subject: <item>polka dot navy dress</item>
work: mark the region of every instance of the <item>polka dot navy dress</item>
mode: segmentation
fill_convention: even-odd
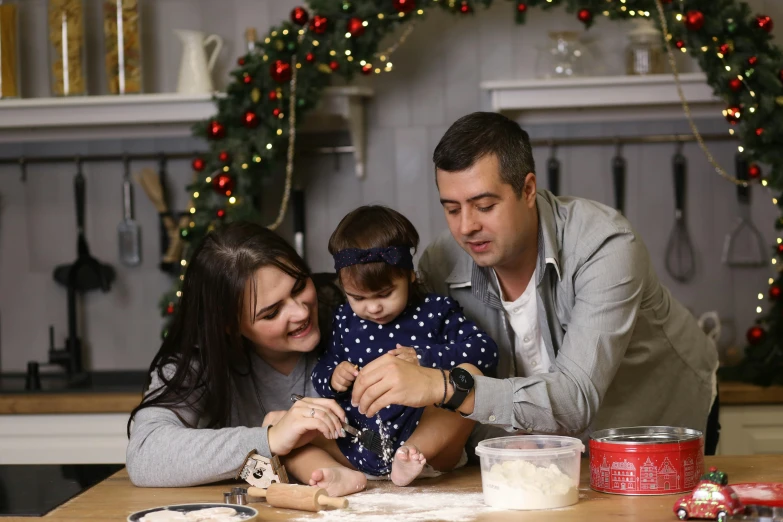
[[[472,363],[486,373],[495,369],[498,357],[497,345],[489,336],[464,316],[458,304],[450,298],[429,293],[421,302],[410,304],[392,323],[381,325],[359,318],[347,302],[338,309],[334,319],[331,343],[314,368],[312,375],[314,387],[322,397],[336,399],[345,410],[348,423],[358,429],[366,428],[379,433],[376,418],[369,419],[350,405],[350,393],[337,393],[330,386],[331,377],[339,362],[347,361],[361,368],[385,353],[396,348],[396,343],[417,349],[420,366],[449,369],[463,363]],[[424,409],[393,405],[379,412],[395,452],[407,440],[418,424]],[[349,436],[336,440],[341,451],[356,468],[365,473],[378,476],[390,473],[391,463],[363,448]]]

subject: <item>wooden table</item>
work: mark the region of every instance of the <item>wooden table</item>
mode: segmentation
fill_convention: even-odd
[[[222,502],[222,492],[229,490],[234,483],[228,483],[188,488],[136,488],[131,483],[124,469],[108,479],[56,509],[41,519],[48,522],[107,521],[124,521],[130,513],[157,506],[195,502]],[[558,510],[525,512],[495,511],[477,513],[473,520],[486,521],[520,520],[553,521],[631,520],[635,522],[676,521],[672,508],[677,495],[635,497],[600,494],[589,489],[589,466],[587,460],[582,460],[579,504]],[[730,483],[753,482],[783,482],[783,455],[759,456],[721,456],[705,458],[705,467],[715,466],[729,474]],[[417,481],[409,489],[397,488],[387,482],[370,482],[368,489],[382,488],[396,494],[425,491],[461,494],[481,492],[480,470],[476,467],[470,467],[437,478]],[[259,520],[286,520],[307,518],[318,519],[319,515],[271,508],[261,503],[251,505],[260,511]],[[29,522],[30,518],[16,519]]]

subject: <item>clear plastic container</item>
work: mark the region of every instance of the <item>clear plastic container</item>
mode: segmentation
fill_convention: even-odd
[[[578,490],[580,475],[581,455],[585,448],[579,439],[563,436],[521,435],[484,440],[477,445],[476,455],[480,456],[483,493],[485,502],[489,507],[517,510],[533,510],[559,508],[578,503]]]
[[[19,78],[20,74],[19,63],[19,52],[18,7],[16,1],[0,0],[0,99],[19,97]]]
[[[626,71],[628,75],[644,75],[664,73],[664,50],[661,32],[648,19],[634,19],[635,27],[628,33],[629,43],[626,49]]]
[[[141,29],[139,0],[103,0],[103,18],[106,72],[108,83],[108,91],[112,94],[126,94],[141,93],[143,80],[142,66]]]
[[[86,45],[84,20],[85,16],[84,0],[48,0],[48,28],[49,50],[50,76],[52,95],[59,96],[86,95]]]

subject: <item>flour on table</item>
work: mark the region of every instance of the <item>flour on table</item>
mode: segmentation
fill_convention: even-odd
[[[486,506],[481,493],[443,493],[434,491],[430,488],[423,487],[419,488],[379,488],[348,496],[349,508],[334,510],[325,510],[296,520],[314,520],[324,522],[350,522],[354,521],[371,522],[391,522],[395,521],[416,522],[423,522],[435,520],[448,520],[454,522],[463,522],[475,519],[477,514],[496,510]]]
[[[551,464],[547,467],[540,467],[528,461],[522,460],[510,460],[502,463],[494,464],[488,472],[482,470],[482,483],[485,499],[488,504],[498,508],[523,510],[546,509],[562,507],[574,504],[578,501],[578,491],[572,479],[561,471],[555,464]]]

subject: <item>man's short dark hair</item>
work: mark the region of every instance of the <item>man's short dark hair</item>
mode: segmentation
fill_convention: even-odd
[[[498,113],[486,112],[475,112],[460,118],[450,126],[436,147],[432,157],[436,168],[448,172],[457,172],[470,168],[476,161],[489,154],[494,154],[498,159],[500,167],[500,175],[503,182],[510,185],[518,197],[522,194],[526,174],[536,171],[528,134],[514,121]]]

